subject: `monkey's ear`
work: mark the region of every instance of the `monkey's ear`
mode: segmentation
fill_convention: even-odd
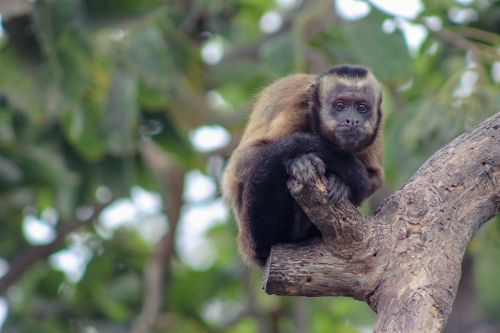
[[[377,111],[379,115],[381,115],[382,109],[381,107],[383,98],[382,92],[380,90],[379,97],[377,103]]]
[[[306,106],[310,118],[310,122],[311,128],[313,132],[319,133],[320,123],[319,115],[321,106],[320,97],[320,84],[317,80],[311,84],[306,93],[307,98],[307,102]]]
[[[382,90],[379,94],[377,106],[377,109],[380,110],[382,109]]]

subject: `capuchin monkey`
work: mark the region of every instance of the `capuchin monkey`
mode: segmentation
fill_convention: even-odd
[[[300,74],[292,75],[276,81],[261,92],[256,102],[241,141],[231,157],[223,177],[222,188],[224,198],[233,207],[239,226],[238,247],[246,263],[264,267],[272,246],[279,243],[295,242],[321,235],[318,230],[307,218],[288,190],[287,181],[292,178],[307,182],[318,178],[326,180],[329,203],[336,204],[346,200],[358,206],[383,184],[383,135],[381,127],[382,117],[381,103],[382,97],[380,85],[371,72],[363,66],[342,65],[330,69],[318,75]]]

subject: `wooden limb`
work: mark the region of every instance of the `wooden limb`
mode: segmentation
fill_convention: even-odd
[[[407,183],[381,204],[374,216],[363,217],[348,203],[335,208],[326,203],[324,185],[318,180],[314,183],[308,184],[291,181],[289,187],[292,194],[312,221],[321,231],[323,238],[298,244],[282,244],[274,246],[265,269],[264,289],[269,294],[310,296],[343,295],[366,301],[379,316],[375,332],[441,332],[450,313],[460,277],[460,268],[465,249],[477,230],[500,211],[500,112],[492,117],[457,138],[434,154]]]
[[[320,239],[313,239],[308,241],[296,244],[285,244],[274,246],[265,269],[264,286],[265,291],[270,294],[301,296],[350,296],[359,300],[366,300],[370,292],[374,289],[376,281],[367,281],[372,278],[372,274],[367,274],[370,269],[364,261],[351,259],[334,255]]]
[[[103,210],[109,203],[102,205],[97,205],[92,208],[92,214],[87,218],[83,220],[76,219],[71,221],[63,221],[60,228],[57,231],[55,239],[48,244],[29,247],[13,259],[9,264],[9,270],[4,276],[0,278],[0,295],[4,295],[12,284],[16,282],[26,272],[34,266],[62,248],[66,239],[67,235],[79,229],[92,224]]]
[[[161,312],[167,286],[169,285],[171,262],[175,252],[175,238],[178,225],[183,204],[183,195],[185,172],[174,160],[159,147],[151,141],[145,141],[141,151],[148,166],[159,181],[163,194],[164,210],[169,222],[167,231],[158,242],[152,255],[144,269],[144,291],[141,311],[133,323],[130,332],[135,333],[144,333],[151,332],[154,327]]]

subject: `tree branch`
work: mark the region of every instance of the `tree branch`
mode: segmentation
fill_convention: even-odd
[[[106,206],[107,204],[94,207],[91,215],[87,219],[81,220],[76,219],[70,222],[62,223],[60,228],[57,230],[57,234],[54,240],[46,245],[34,246],[29,247],[16,257],[9,263],[9,269],[6,275],[0,278],[0,295],[4,295],[10,286],[27,271],[35,265],[60,249],[64,244],[67,235],[85,226],[92,224]]]
[[[337,295],[349,296],[367,302],[379,315],[375,332],[440,332],[444,326],[450,313],[460,277],[461,262],[468,243],[479,228],[500,211],[500,112],[492,117],[454,140],[433,155],[406,184],[382,203],[374,216],[363,217],[349,204],[333,207],[327,204],[325,186],[318,180],[313,184],[303,184],[291,179],[289,189],[310,219],[321,231],[323,240],[315,239],[299,244],[282,244],[274,246],[265,270],[264,289],[269,294],[314,296]]]
[[[130,332],[135,333],[149,333],[156,322],[164,300],[165,288],[169,282],[171,262],[175,251],[175,237],[183,203],[183,195],[185,171],[174,162],[170,156],[169,156],[151,141],[146,141],[142,148],[142,154],[148,166],[155,175],[160,181],[163,192],[165,212],[169,222],[169,226],[168,230],[159,241],[150,259],[145,268],[144,275],[144,291],[143,302],[141,311],[132,326]]]

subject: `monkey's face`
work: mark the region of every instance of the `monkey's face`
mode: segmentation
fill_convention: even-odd
[[[332,86],[330,81],[321,82],[320,105],[318,117],[319,124],[318,129],[323,137],[329,140],[338,148],[343,151],[349,152],[353,152],[361,150],[371,144],[376,134],[379,122],[377,118],[380,116],[378,110],[379,105],[378,100],[378,92],[373,84],[363,81],[336,80]]]

